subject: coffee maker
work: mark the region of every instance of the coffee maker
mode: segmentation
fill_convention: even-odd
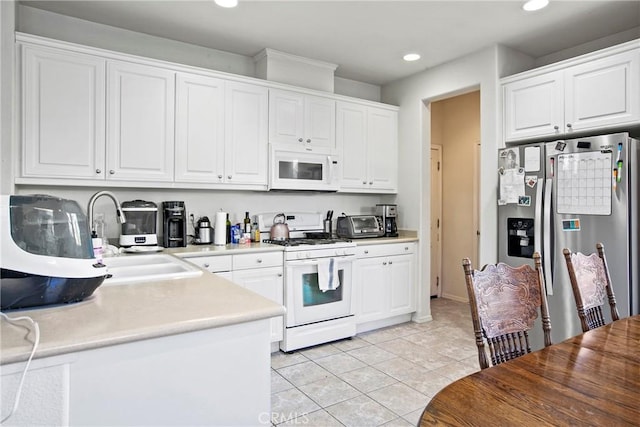
[[[176,247],[187,247],[187,225],[185,205],[183,201],[165,201],[163,204],[163,246],[167,248]]]
[[[157,205],[153,202],[141,200],[127,201],[122,203],[121,208],[126,218],[126,222],[121,224],[121,234],[119,239],[119,243],[121,247],[142,246],[153,246],[157,245]]]
[[[384,237],[398,237],[397,226],[397,205],[393,204],[376,204],[376,215],[381,217],[385,232]]]

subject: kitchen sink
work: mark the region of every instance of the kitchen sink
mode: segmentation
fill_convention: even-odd
[[[203,272],[197,266],[167,254],[146,254],[144,255],[135,255],[108,257],[103,258],[103,263],[107,266],[107,270],[110,275],[101,286],[128,284],[153,281],[175,279],[200,276]]]

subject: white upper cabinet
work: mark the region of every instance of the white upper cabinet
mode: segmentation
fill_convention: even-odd
[[[337,119],[336,123],[337,133],[337,144],[342,150],[342,154],[343,168],[341,184],[341,188],[358,189],[362,189],[367,188],[368,181],[367,130],[367,107],[363,105],[346,102],[337,102]]]
[[[504,120],[507,140],[513,140],[545,135],[561,134],[560,126],[564,124],[564,116],[563,73],[558,71],[514,82],[504,86]]]
[[[268,89],[264,87],[203,76],[179,73],[177,77],[176,110],[176,182],[206,183],[227,186],[231,184],[250,185],[255,189],[267,188],[267,176]]]
[[[223,183],[224,176],[225,120],[225,81],[220,79],[184,73],[178,73],[176,79],[176,109],[175,182]]]
[[[337,145],[342,152],[343,170],[341,185],[341,191],[393,193],[397,191],[397,111],[340,101],[337,104],[337,114],[336,129]]]
[[[580,63],[572,66],[570,60],[561,68],[557,68],[545,73],[534,71],[535,75],[527,78],[528,73],[504,79],[503,89],[504,101],[504,129],[506,141],[513,141],[535,137],[553,137],[578,132],[630,125],[637,125],[640,121],[640,49],[636,48],[605,56],[600,52],[597,57],[590,60],[580,59]]]
[[[23,106],[22,127],[22,176],[27,177],[45,176],[62,178],[103,179],[105,160],[105,60],[88,55],[42,47],[22,46],[22,100]]]
[[[636,123],[640,120],[640,49],[627,52],[569,68],[565,74],[565,116],[566,126],[570,126],[574,131],[621,124]]]
[[[155,67],[118,61],[110,61],[107,66],[107,179],[139,181],[173,181],[174,151],[175,71]]]
[[[245,83],[227,81],[226,85],[225,132],[225,180],[229,183],[247,185],[258,185],[266,189],[267,181],[268,153],[268,88]]]
[[[301,146],[311,150],[319,149],[324,150],[335,150],[336,113],[336,103],[333,99],[284,90],[270,89],[269,94],[269,142],[275,144],[285,144]]]

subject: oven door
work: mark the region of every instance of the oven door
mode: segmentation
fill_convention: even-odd
[[[333,290],[322,291],[319,286],[318,279],[318,268],[320,263],[318,259],[287,261],[286,266],[286,279],[285,294],[287,311],[286,316],[286,326],[291,327],[353,315],[353,310],[351,302],[352,288],[352,274],[353,256],[335,257],[340,286]]]
[[[293,150],[286,150],[271,146],[270,159],[269,188],[273,190],[307,190],[338,191],[340,184],[339,161],[336,155],[314,152],[304,152]]]

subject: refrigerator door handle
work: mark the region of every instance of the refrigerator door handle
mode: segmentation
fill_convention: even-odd
[[[534,237],[534,251],[542,253],[541,243],[542,241],[542,217],[543,205],[542,201],[543,189],[544,185],[541,179],[539,183],[536,187],[536,201],[534,217],[534,230],[535,228]]]
[[[552,234],[551,225],[551,218],[552,212],[551,205],[552,197],[553,179],[549,178],[545,180],[544,203],[544,241],[542,257],[545,283],[546,287],[547,295],[553,295],[553,273],[552,264],[553,258],[552,249],[553,245],[551,239]]]

